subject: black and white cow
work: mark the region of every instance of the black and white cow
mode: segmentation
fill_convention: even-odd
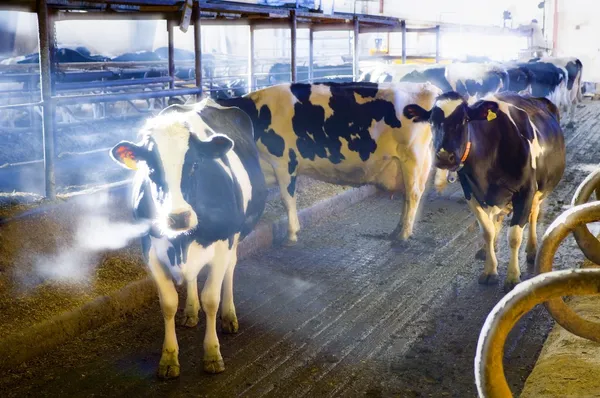
[[[178,345],[175,332],[175,316],[178,305],[178,296],[174,283],[187,283],[187,297],[183,325],[193,327],[198,323],[199,300],[197,275],[205,266],[209,266],[209,273],[201,293],[202,308],[206,314],[206,328],[204,340],[204,370],[210,373],[223,372],[224,365],[216,332],[216,316],[223,286],[223,301],[221,307],[222,330],[233,334],[239,329],[233,299],[233,276],[237,258],[236,250],[239,242],[249,234],[261,216],[264,209],[267,192],[264,177],[260,168],[258,152],[254,143],[252,125],[247,115],[237,108],[224,108],[209,100],[204,100],[192,109],[175,106],[168,108],[145,125],[140,143],[121,142],[112,149],[111,156],[126,168],[137,169],[133,194],[134,215],[136,219],[149,221],[152,225],[147,235],[142,237],[142,249],[157,287],[165,323],[165,338],[158,373],[161,378],[173,378],[179,376]]]
[[[217,101],[223,105],[239,107],[251,117],[259,150],[263,161],[263,169],[270,185],[277,183],[288,214],[288,244],[295,244],[300,227],[296,205],[296,178],[300,174],[331,183],[355,186],[371,184],[392,192],[403,192],[405,197],[403,219],[392,234],[394,239],[404,240],[411,236],[418,206],[431,168],[431,133],[428,125],[415,124],[401,116],[404,105],[417,103],[425,107],[431,107],[440,90],[428,83],[401,83],[386,85],[365,83],[282,84],[253,92],[243,97]]]
[[[531,95],[532,91],[532,87],[534,80],[534,74],[530,69],[523,65],[519,65],[515,63],[508,63],[510,64],[505,64],[507,72],[509,76],[509,84],[507,90],[508,91],[524,95],[528,94]]]
[[[582,85],[582,79],[583,67],[582,63],[578,58],[572,57],[566,57],[562,58],[556,57],[544,57],[531,62],[546,63],[551,64],[566,71],[567,77],[566,87],[567,93],[566,103],[562,106],[569,114],[568,120],[569,120],[568,126],[572,126],[574,123],[574,114],[576,106],[583,100]]]
[[[432,126],[437,167],[457,171],[466,198],[479,223],[487,251],[484,270],[478,281],[483,284],[498,283],[497,263],[495,245],[505,215],[512,211],[513,215],[510,223],[509,240],[511,254],[504,290],[511,290],[520,280],[520,271],[518,255],[524,226],[529,222],[529,236],[526,249],[528,262],[534,262],[537,246],[536,224],[541,203],[559,183],[565,169],[565,144],[557,107],[545,98],[524,97],[513,93],[501,93],[487,97],[469,106],[465,99],[457,93],[451,92],[438,97],[433,108],[428,111],[417,105],[410,105],[404,108],[405,116],[417,122],[427,122]]]
[[[475,98],[508,89],[509,83],[509,75],[502,65],[490,63],[467,63],[460,62],[445,65],[437,64],[420,65],[416,64],[394,65],[380,65],[363,74],[362,78],[378,82],[403,82],[424,83],[429,82],[444,92],[456,91],[462,95]]]
[[[531,95],[534,97],[541,97],[546,98],[559,108],[566,106],[568,102],[567,79],[568,78],[566,69],[557,66],[550,63],[542,62],[530,62],[528,63],[519,63],[517,66],[528,70],[532,76],[531,87]]]

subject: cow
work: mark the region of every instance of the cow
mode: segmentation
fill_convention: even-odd
[[[557,107],[547,99],[521,96],[508,92],[487,96],[471,105],[457,92],[449,92],[438,97],[433,108],[427,110],[416,104],[407,105],[402,113],[415,122],[430,124],[434,135],[435,165],[440,168],[457,171],[465,197],[480,226],[486,250],[486,260],[484,270],[479,279],[480,284],[498,284],[497,262],[495,244],[500,233],[504,217],[512,211],[508,237],[511,253],[504,287],[507,292],[520,282],[520,271],[518,254],[525,225],[529,222],[529,234],[526,250],[528,263],[534,262],[537,248],[537,220],[541,204],[557,185],[562,177],[565,167],[565,144]]]
[[[509,84],[507,90],[513,92],[518,93],[523,95],[532,93],[532,87],[534,80],[534,74],[530,69],[523,65],[518,65],[515,63],[508,63],[510,64],[505,64],[507,72],[509,76]]]
[[[364,74],[362,78],[377,82],[407,82],[422,83],[429,82],[444,92],[456,91],[463,95],[470,97],[479,97],[507,89],[509,85],[509,75],[503,66],[496,64],[462,63],[461,62],[446,65],[438,64],[419,65],[415,64],[380,66]]]
[[[540,59],[531,60],[534,62],[548,63],[565,70],[567,74],[567,80],[566,84],[567,96],[566,102],[563,107],[569,114],[567,127],[574,127],[574,114],[576,106],[583,100],[582,83],[582,77],[583,67],[582,63],[578,58],[572,57],[566,57],[562,58],[554,57],[543,57]]]
[[[253,92],[243,97],[219,100],[220,105],[238,107],[246,112],[252,120],[258,147],[268,184],[277,183],[288,215],[288,245],[295,245],[300,228],[296,205],[296,179],[298,175],[305,175],[325,182],[355,186],[371,184],[390,192],[404,191],[405,195],[403,219],[391,235],[397,241],[404,241],[411,236],[418,206],[426,184],[432,162],[430,126],[416,125],[402,116],[402,108],[410,103],[416,103],[429,108],[440,91],[430,84],[401,83],[390,85],[381,85],[370,83],[340,83],[328,82],[312,84],[282,84]]]
[[[224,108],[207,99],[190,108],[173,105],[148,121],[142,131],[140,143],[120,142],[110,152],[113,159],[126,168],[137,169],[133,191],[134,218],[151,224],[148,233],[142,237],[142,250],[157,287],[165,324],[165,337],[158,372],[160,378],[173,378],[179,376],[178,345],[175,333],[175,316],[178,305],[178,297],[174,283],[187,283],[187,296],[183,325],[193,328],[198,322],[198,273],[208,264],[209,273],[201,293],[202,308],[206,315],[206,327],[204,341],[204,370],[210,374],[225,371],[216,330],[216,316],[219,305],[222,285],[221,321],[223,332],[237,333],[238,325],[233,298],[233,274],[237,259],[236,250],[239,242],[250,233],[263,213],[267,194],[264,177],[260,169],[259,156],[253,139],[252,123],[246,114],[237,108]]]
[[[517,63],[515,66],[528,70],[532,77],[530,90],[533,97],[545,97],[558,107],[566,107],[568,103],[567,78],[568,78],[566,69],[546,62],[530,62],[526,63]]]

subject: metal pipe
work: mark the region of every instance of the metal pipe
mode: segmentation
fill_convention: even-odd
[[[252,92],[255,84],[254,80],[255,78],[254,73],[255,41],[254,43],[255,33],[255,28],[253,23],[249,23],[249,41],[248,64],[248,78],[247,76],[248,82],[247,84],[248,88],[248,92]]]
[[[46,0],[39,0],[37,13],[38,23],[40,75],[41,81],[42,113],[42,126],[44,157],[45,185],[45,194],[48,199],[54,200],[56,196],[55,185],[55,166],[54,117],[54,104],[52,98],[51,53],[53,50],[49,32],[54,28],[53,22],[49,14],[49,9]]]
[[[573,233],[575,239],[579,247],[587,258],[591,261],[600,265],[600,242],[589,230],[586,225],[581,225],[574,228]],[[574,206],[585,204],[596,190],[596,199],[600,200],[597,189],[600,189],[600,168],[599,168],[588,175],[582,183],[580,184],[575,193],[571,204]]]
[[[436,63],[439,63],[440,61],[440,42],[441,30],[439,25],[437,25],[436,28],[436,55],[435,60],[436,58]]]
[[[70,83],[57,83],[56,86],[59,91],[66,90],[88,89],[99,88],[103,88],[123,86],[134,86],[152,84],[173,83],[175,78],[167,77],[159,77],[157,78],[127,79],[111,81],[76,83],[78,82]]]
[[[474,362],[475,372],[475,379],[479,397],[486,398],[505,398],[512,397],[512,393],[509,387],[504,373],[503,360],[504,347],[506,339],[509,333],[520,318],[538,304],[548,300],[560,300],[563,295],[595,295],[600,291],[600,269],[572,269],[574,270],[557,271],[540,275],[519,284],[513,290],[503,297],[488,315],[480,333]]]
[[[163,98],[181,95],[200,95],[202,92],[202,87],[195,87],[195,88],[168,90],[161,90],[157,91],[117,94],[82,95],[53,97],[57,104],[64,105],[82,103],[113,102],[137,99]]]
[[[314,64],[314,30],[312,24],[309,28],[309,51],[308,72],[308,81],[313,84],[314,76],[313,66]]]
[[[359,19],[355,15],[354,20],[354,24],[353,29],[354,33],[353,44],[353,80],[356,81],[359,79]]]
[[[290,14],[290,18],[291,40],[291,79],[294,84],[297,80],[297,24],[296,11],[291,9]]]
[[[407,35],[406,22],[404,19],[401,23],[402,31],[402,63],[405,64],[406,62],[407,51],[406,44]],[[388,45],[389,47],[389,42]]]
[[[30,108],[38,106],[42,106],[43,103],[40,101],[41,102],[27,103],[22,104],[6,105],[0,106],[0,111],[13,109],[26,108]]]
[[[168,72],[170,80],[169,83],[169,89],[174,89],[175,66],[174,47],[174,27],[175,23],[172,19],[168,19],[167,22],[168,46]]]
[[[193,8],[194,24],[194,47],[195,59],[195,73],[196,87],[200,90],[196,97],[199,101],[202,94],[202,61],[201,38],[201,15],[199,6],[199,2],[194,2]]]
[[[568,234],[580,225],[598,221],[600,220],[600,201],[575,206],[564,212],[550,225],[545,234],[541,245],[538,250],[535,263],[535,269],[537,274],[545,273],[552,271],[553,260],[558,247]],[[600,323],[592,322],[584,319],[567,306],[561,297],[545,302],[546,307],[557,323],[570,332],[579,336],[596,342],[600,342]]]

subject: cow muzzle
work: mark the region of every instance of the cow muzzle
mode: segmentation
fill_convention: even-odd
[[[442,169],[451,169],[456,166],[456,157],[453,152],[448,152],[444,150],[436,152],[435,166]]]
[[[188,210],[184,211],[171,213],[168,216],[168,227],[173,230],[178,231],[191,229],[193,227],[192,222],[192,212]]]

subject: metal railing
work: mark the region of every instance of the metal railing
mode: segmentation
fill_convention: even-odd
[[[501,300],[488,315],[479,337],[475,362],[475,377],[479,396],[487,398],[500,398],[513,397],[504,374],[503,359],[504,346],[508,334],[520,318],[538,304],[543,303],[556,322],[565,329],[574,334],[592,341],[600,342],[600,323],[584,319],[567,306],[562,296],[600,295],[600,269],[577,269],[562,271],[552,271],[553,259],[560,244],[570,233],[574,234],[579,246],[589,259],[597,258],[599,241],[587,230],[586,224],[600,221],[600,201],[585,203],[594,191],[600,190],[600,168],[587,177],[580,185],[573,198],[574,206],[557,217],[547,230],[537,253],[535,267],[536,277],[521,283]]]

